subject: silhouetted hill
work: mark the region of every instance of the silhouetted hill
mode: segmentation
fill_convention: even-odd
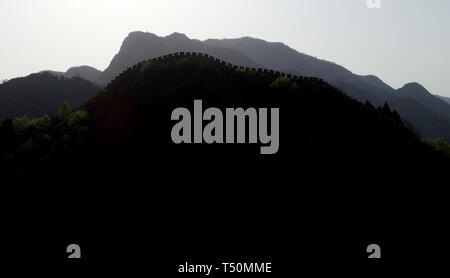
[[[48,73],[59,77],[64,75],[64,73],[59,71],[48,70],[44,70],[37,73]]]
[[[378,89],[383,90],[386,92],[392,92],[394,89],[390,86],[385,83],[379,78],[376,76],[372,75],[368,75],[366,76],[359,76],[359,78],[366,82],[368,84]],[[390,95],[389,97],[391,97]]]
[[[100,76],[102,72],[92,67],[88,66],[81,66],[77,67],[73,67],[69,68],[66,72],[62,72],[49,70],[42,71],[39,73],[49,73],[51,74],[59,77],[64,76],[65,78],[80,77],[94,83],[97,83]]]
[[[92,67],[88,66],[81,66],[79,67],[72,67],[65,72],[64,75],[66,78],[79,77],[83,78],[94,83],[96,83],[98,80],[102,72]]]
[[[55,142],[69,130],[75,129],[68,144],[59,155],[69,155],[75,147],[80,158],[95,162],[108,157],[108,163],[118,163],[122,153],[128,157],[125,161],[140,161],[142,157],[165,165],[176,159],[180,163],[193,155],[214,165],[214,161],[233,159],[235,155],[240,157],[240,161],[233,161],[235,165],[264,162],[271,164],[282,158],[296,161],[292,166],[316,169],[321,167],[358,168],[371,169],[375,166],[381,172],[385,170],[403,168],[439,167],[448,163],[446,156],[423,143],[405,127],[397,113],[386,106],[377,108],[351,99],[338,89],[319,79],[287,75],[283,77],[280,73],[260,69],[240,68],[208,56],[178,53],[140,63],[122,73],[84,106],[89,114],[76,114],[76,119],[61,120],[68,112],[61,111],[58,117],[59,124],[51,132],[59,129],[63,133],[50,135]],[[263,107],[268,108],[275,107],[280,109],[280,147],[278,152],[261,160],[257,144],[173,144],[170,135],[174,122],[170,117],[172,111],[179,107],[192,108],[195,99],[202,99],[204,107],[233,108]],[[85,86],[89,89],[97,89],[90,83],[81,78],[63,79],[48,74],[30,75],[26,80],[12,80],[8,87],[15,82],[38,85],[42,80],[61,91],[67,86],[71,88]],[[89,134],[93,135],[83,148],[78,147],[80,133],[86,133],[84,125],[88,125]],[[16,122],[13,126],[34,125]],[[405,103],[415,103],[410,97]],[[71,124],[66,129],[60,124]],[[28,140],[22,136],[30,133],[23,133],[20,140]],[[68,98],[59,100],[58,104],[65,100],[71,102]],[[74,124],[81,120],[83,125]],[[10,130],[7,123],[4,130]],[[47,157],[46,152],[39,152]]]
[[[440,116],[450,122],[450,105],[444,101],[434,96],[421,85],[417,83],[410,83],[405,85],[401,88],[397,90],[397,94],[402,97],[408,97],[412,98],[425,107],[432,111],[436,113]]]
[[[169,137],[173,123],[168,116],[175,107],[192,107],[194,99],[200,99],[209,107],[280,107],[281,119],[281,138],[283,138],[278,156],[296,158],[297,165],[351,165],[357,167],[354,163],[367,166],[383,163],[385,168],[389,165],[398,167],[423,165],[424,161],[435,160],[439,165],[440,156],[418,139],[404,127],[398,116],[387,108],[376,110],[351,99],[337,89],[318,79],[294,78],[279,87],[272,85],[280,75],[250,70],[239,70],[202,56],[170,56],[160,61],[154,60],[142,63],[128,70],[116,78],[91,104],[94,123],[102,141],[112,145],[128,146],[133,149],[139,146],[139,153],[145,148],[155,156],[182,157],[194,153],[198,157],[220,150],[220,154],[227,156],[238,153],[242,156],[255,154],[255,147],[173,145]],[[158,146],[157,150],[151,146]]]
[[[59,77],[49,73],[38,73],[26,77],[13,79],[3,84],[0,84],[0,122],[9,117],[20,117],[26,115],[31,117],[40,116],[45,114],[52,115],[56,114],[57,109],[62,102],[66,101],[73,107],[78,107],[88,100],[93,94],[99,90],[98,86],[88,81],[81,78],[74,78],[70,79]]]
[[[143,60],[171,53],[184,51],[187,52],[203,52],[235,64],[240,64],[250,66],[257,66],[257,64],[241,53],[231,49],[215,46],[210,46],[198,40],[192,40],[183,34],[175,33],[165,37],[160,37],[152,33],[136,32],[131,32],[124,41],[118,54],[112,60],[108,68],[102,74],[98,81],[99,84],[105,85],[125,69]]]
[[[79,180],[95,180],[105,183],[109,180],[136,178],[143,181],[149,173],[152,180],[163,180],[169,177],[173,183],[183,182],[192,183],[201,170],[202,183],[219,176],[228,185],[235,176],[253,177],[255,183],[279,180],[281,176],[289,181],[302,172],[304,177],[324,173],[341,175],[348,184],[367,186],[360,181],[369,175],[371,183],[386,176],[399,181],[406,178],[403,171],[408,171],[408,178],[424,174],[428,177],[427,169],[441,171],[449,166],[449,158],[443,153],[424,143],[406,128],[397,113],[386,106],[377,108],[351,99],[338,89],[319,79],[294,76],[282,76],[277,72],[242,68],[201,55],[169,55],[163,58],[143,62],[125,71],[79,110],[75,111],[62,107],[55,118],[45,118],[34,120],[19,119],[4,122],[0,129],[0,158],[7,161],[5,165],[10,173],[27,173],[26,177],[38,177],[47,172],[43,169],[53,169],[55,181],[59,182],[64,177],[75,177]],[[203,100],[203,108],[216,107],[225,113],[226,108],[280,108],[279,151],[272,155],[260,155],[260,144],[176,144],[172,142],[171,131],[176,122],[170,119],[174,108],[185,107],[193,113],[193,100]],[[79,78],[63,79],[47,74],[29,76],[37,85],[42,79],[48,84],[79,83],[91,88],[91,83]],[[381,182],[376,188],[392,189]],[[233,175],[223,175],[231,171]],[[172,169],[178,172],[173,176]]]
[[[373,105],[382,105],[386,102],[383,99],[357,86],[356,86],[344,81],[337,81],[333,83],[337,88],[341,89],[347,95],[357,100],[361,101],[366,100],[370,101]]]

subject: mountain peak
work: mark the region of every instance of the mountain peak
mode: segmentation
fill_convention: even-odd
[[[448,127],[448,123],[450,120],[450,106],[443,100],[436,97],[431,94],[428,90],[418,83],[410,83],[406,84],[401,88],[397,90],[398,97],[407,98],[412,98],[423,106],[431,111],[436,112],[438,116],[447,121],[447,129]]]
[[[154,39],[159,38],[157,35],[149,32],[135,31],[134,32],[130,32],[126,38],[124,39],[123,44],[130,44],[138,43],[144,39],[146,40],[150,39]]]
[[[167,36],[166,37],[166,38],[173,39],[181,39],[186,40],[184,39],[189,39],[186,35],[182,33],[175,32]]]
[[[403,86],[403,88],[414,89],[426,90],[422,85],[416,82],[410,82],[412,83],[408,83]]]
[[[137,31],[132,31],[134,32],[130,32],[127,37],[129,38],[132,37],[148,36],[150,36],[148,35],[153,36],[151,35],[156,36],[155,34],[149,32]]]
[[[82,66],[78,66],[69,68],[64,74],[65,78],[80,77],[90,81],[94,83],[96,83],[101,74],[101,71],[89,66],[84,65]]]
[[[382,81],[380,78],[374,75],[363,75],[365,76],[360,76],[366,79],[367,80],[378,81],[376,82]]]
[[[401,88],[396,91],[401,94],[406,94],[410,96],[415,95],[431,95],[431,93],[425,88],[420,84],[416,82],[413,82],[405,84],[402,88]]]

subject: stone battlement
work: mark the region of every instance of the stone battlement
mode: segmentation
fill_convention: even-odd
[[[162,56],[152,58],[145,61],[140,62],[134,65],[121,73],[108,84],[107,87],[110,87],[110,85],[123,75],[125,75],[131,71],[137,70],[139,68],[145,63],[161,62],[175,58],[192,57],[203,57],[217,63],[240,71],[251,72],[268,75],[272,75],[276,78],[281,76],[285,76],[290,79],[298,80],[311,81],[317,81],[322,83],[326,86],[332,86],[325,82],[321,79],[314,77],[307,77],[291,74],[289,74],[274,70],[265,68],[253,68],[247,67],[240,65],[236,65],[224,60],[217,58],[205,53],[191,52],[176,52],[174,53],[166,54]]]

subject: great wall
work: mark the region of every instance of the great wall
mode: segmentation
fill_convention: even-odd
[[[264,68],[254,68],[241,66],[232,64],[228,62],[217,58],[208,54],[195,52],[177,52],[175,53],[168,54],[143,61],[140,62],[122,72],[113,79],[105,88],[108,88],[117,80],[126,75],[132,71],[142,67],[146,63],[159,62],[163,62],[168,59],[190,57],[203,57],[217,63],[221,65],[227,66],[239,71],[250,72],[268,75],[273,76],[274,80],[275,79],[281,76],[286,76],[286,77],[295,81],[313,81],[317,82],[322,83],[323,86],[335,89],[338,93],[344,93],[338,89],[326,82],[322,79],[314,77],[306,77],[298,75],[284,73],[282,72]]]

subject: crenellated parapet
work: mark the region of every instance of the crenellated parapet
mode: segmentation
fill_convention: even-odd
[[[225,66],[241,72],[249,72],[267,76],[268,75],[273,76],[274,79],[283,76],[296,81],[313,81],[322,83],[326,87],[334,87],[322,79],[314,77],[308,77],[292,74],[286,73],[271,69],[263,68],[259,68],[249,67],[241,65],[236,65],[224,60],[217,58],[206,53],[196,52],[175,52],[156,57],[142,61],[130,67],[115,77],[107,86],[108,87],[117,80],[123,76],[139,69],[141,69],[144,64],[151,63],[161,63],[165,61],[169,61],[175,59],[191,57],[200,57],[211,61],[221,65],[221,66]]]

